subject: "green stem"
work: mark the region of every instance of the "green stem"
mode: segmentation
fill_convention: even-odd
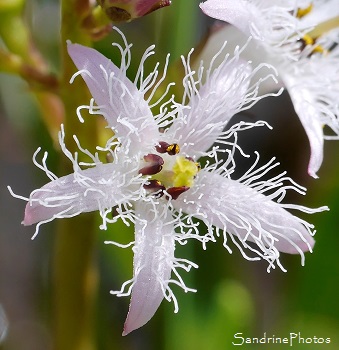
[[[200,13],[196,0],[186,0],[184,1],[180,1],[172,2],[171,6],[165,10],[161,10],[157,13],[158,19],[157,27],[161,28],[159,36],[159,44],[167,54],[167,52],[171,52],[171,60],[174,61],[180,59],[180,56],[187,53],[194,45],[198,36],[196,32],[191,29],[197,27],[198,17]]]
[[[75,218],[58,221],[54,267],[54,277],[55,325],[55,350],[95,350],[93,316],[97,285],[97,276],[94,256],[95,240],[95,218],[93,214],[83,214]],[[90,118],[81,126],[76,116],[76,107],[89,101],[88,90],[79,77],[73,85],[69,85],[69,78],[75,73],[76,69],[67,53],[66,40],[90,46],[91,42],[88,36],[81,28],[81,21],[88,8],[88,2],[83,0],[62,0],[61,5],[61,41],[63,70],[61,80],[61,94],[64,102],[65,112],[65,127],[67,148],[73,153],[74,143],[72,139],[72,134],[77,134],[85,147],[90,149],[96,142],[96,135],[93,128],[94,118]],[[73,171],[68,163],[61,163],[63,175]]]
[[[94,307],[97,283],[97,276],[93,253],[94,251],[95,239],[94,218],[92,214],[88,214],[80,217],[59,221],[58,229],[55,248],[54,267],[54,292],[55,302],[54,306],[55,326],[54,332],[55,340],[55,350],[91,350],[95,349],[94,340]]]

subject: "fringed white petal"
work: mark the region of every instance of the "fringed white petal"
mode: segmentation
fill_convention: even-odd
[[[202,152],[207,151],[217,139],[231,118],[241,107],[245,101],[245,97],[250,81],[249,76],[251,75],[252,69],[249,63],[234,58],[227,62],[222,63],[209,77],[204,85],[199,90],[194,86],[195,82],[191,81],[192,77],[188,73],[187,77],[186,88],[188,89],[192,88],[189,94],[190,100],[188,105],[180,110],[177,118],[167,133],[175,132],[173,138],[179,142],[181,146],[181,150],[187,154],[200,156]]]
[[[113,64],[113,62],[94,49],[77,44],[68,43],[68,52],[86,83],[98,107],[92,105],[82,107],[89,109],[90,113],[95,114],[102,114],[106,119],[110,127],[114,129],[118,137],[123,138],[128,138],[140,144],[148,144],[152,143],[158,134],[158,127],[147,102],[145,101],[143,92],[139,90],[137,86],[127,78],[126,73],[128,67],[130,63],[130,47],[126,44],[126,48],[119,47],[122,57],[121,67],[119,68]]]
[[[187,61],[183,60],[186,72],[186,75],[183,81],[185,92],[183,100],[183,105],[187,99],[189,104],[177,107],[177,117],[166,133],[169,140],[174,140],[180,144],[181,150],[189,156],[198,158],[204,154],[218,139],[229,121],[236,113],[249,108],[264,96],[259,96],[259,90],[262,83],[267,80],[272,80],[276,82],[275,73],[271,66],[264,64],[258,66],[253,69],[250,63],[239,58],[243,49],[236,47],[232,59],[228,54],[223,56],[224,47],[212,58],[205,77],[202,65],[197,73],[190,68],[190,57],[189,55]],[[267,74],[260,78],[251,86],[251,82],[254,76],[257,78],[265,68]],[[219,66],[215,68],[214,63],[221,55],[223,58]]]
[[[174,229],[171,213],[165,208],[165,212],[161,216],[159,209],[152,206],[151,203],[138,203],[136,207],[136,215],[134,255],[134,279],[129,310],[124,328],[123,335],[125,335],[147,323],[153,316],[164,298],[168,283],[170,279],[174,257],[175,242]]]
[[[127,200],[127,189],[121,186],[121,174],[116,172],[116,167],[112,164],[102,164],[92,168],[84,170],[79,170],[75,173],[57,179],[48,183],[41,188],[33,191],[30,196],[25,210],[24,225],[29,225],[49,221],[55,218],[65,218],[75,216],[81,213],[99,210],[110,209],[114,206]]]
[[[99,210],[103,221],[101,228],[105,230],[107,222],[115,222],[117,218],[111,219],[106,218],[113,206],[118,206],[118,217],[125,218],[130,218],[130,211],[127,207],[132,205],[131,203],[143,197],[144,193],[143,185],[146,181],[138,173],[140,159],[138,155],[130,156],[126,159],[126,149],[117,145],[116,141],[109,139],[105,148],[100,147],[96,149],[112,156],[113,163],[104,164],[100,161],[98,153],[93,155],[81,146],[75,135],[73,138],[79,149],[88,159],[87,163],[78,161],[79,152],[72,153],[65,147],[65,135],[63,125],[61,125],[61,130],[59,134],[59,141],[62,151],[72,164],[75,173],[59,178],[49,170],[46,163],[49,153],[45,152],[40,164],[37,159],[40,148],[34,154],[33,161],[36,166],[45,172],[51,181],[39,189],[33,191],[29,198],[17,195],[10,190],[13,196],[27,201],[23,225],[38,223],[33,238],[37,235],[40,225],[58,218],[72,217],[84,212]]]
[[[221,175],[202,170],[199,174],[194,187],[180,196],[173,204],[176,207],[181,207],[186,212],[203,220],[209,228],[216,226],[224,236],[224,245],[228,248],[228,236],[238,246],[244,256],[250,260],[264,259],[269,262],[269,270],[276,262],[280,267],[279,256],[279,251],[294,254],[299,253],[302,257],[302,263],[304,263],[304,252],[311,251],[314,245],[312,226],[293,215],[284,209],[284,205],[271,200],[272,196],[266,196],[259,192],[263,192],[263,182],[259,182],[260,191],[254,190],[255,185],[251,184],[251,180],[246,180],[251,186],[226,178]],[[272,184],[278,187],[275,196],[279,197],[283,191],[278,184]],[[254,253],[254,258],[246,254],[242,247]],[[304,208],[293,205],[294,209],[304,210]],[[254,242],[256,247],[249,245],[246,241]],[[227,234],[237,237],[238,241],[233,238]],[[313,212],[328,209],[321,208]],[[258,178],[257,174],[254,179]]]

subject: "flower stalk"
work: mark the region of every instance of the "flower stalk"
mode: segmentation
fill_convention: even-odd
[[[94,215],[91,214],[64,221],[58,221],[54,261],[54,343],[56,349],[73,350],[91,350],[95,348],[93,339],[94,321],[93,316],[97,282],[96,268],[94,258],[95,231],[94,227],[95,219]],[[88,34],[81,27],[81,21],[90,5],[85,1],[73,0],[63,0],[61,8],[62,29],[61,33],[62,57],[61,95],[64,103],[65,115],[65,127],[68,131],[67,136],[71,137],[79,127],[75,117],[77,107],[89,96],[84,84],[79,80],[75,89],[69,95],[69,80],[74,71],[74,66],[66,51],[66,40],[76,41],[91,46],[91,41]],[[88,147],[96,142],[95,126],[89,121],[86,129],[82,128],[79,137],[87,141],[83,144]],[[60,168],[63,173],[69,171],[69,164],[62,161]],[[69,142],[71,152],[73,142]]]
[[[56,349],[75,350],[91,350],[95,349],[94,339],[94,306],[97,287],[97,275],[96,266],[94,260],[93,248],[95,243],[94,216],[91,214],[85,216],[58,222],[55,246],[54,263],[54,344]]]

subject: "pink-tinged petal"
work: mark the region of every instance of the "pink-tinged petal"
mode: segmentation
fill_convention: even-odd
[[[124,327],[123,335],[126,335],[132,331],[144,325],[151,319],[161,303],[171,275],[172,263],[174,260],[174,252],[175,244],[173,224],[169,222],[173,219],[170,212],[166,212],[167,218],[157,217],[158,214],[154,214],[155,208],[148,203],[139,203],[136,207],[136,214],[138,218],[135,229],[134,264],[134,281],[129,309],[126,321]],[[168,209],[162,208],[166,211]]]
[[[97,105],[109,124],[117,133],[118,137],[127,137],[139,143],[153,143],[153,137],[158,136],[158,128],[154,118],[142,92],[138,90],[137,86],[126,77],[126,68],[120,69],[116,66],[110,60],[94,49],[77,44],[68,43],[68,53],[79,70],[89,89]],[[128,64],[124,62],[121,64]]]
[[[282,205],[275,202],[252,188],[237,181],[226,178],[220,175],[202,170],[193,189],[183,194],[173,203],[176,207],[180,207],[186,212],[199,217],[209,225],[213,225],[237,237],[245,247],[246,240],[256,243],[262,252],[258,251],[261,257],[278,255],[277,251],[293,254],[300,253],[303,257],[303,252],[312,251],[314,240],[310,233],[310,227],[306,227],[304,222],[284,209]],[[296,210],[299,206],[293,206]]]
[[[89,212],[112,207],[124,200],[124,194],[119,183],[118,176],[114,177],[115,171],[113,164],[106,164],[104,165],[98,165],[94,168],[84,170],[80,170],[75,174],[68,175],[48,183],[41,188],[34,191],[31,194],[25,210],[25,214],[23,222],[24,225],[31,225],[36,223],[49,221],[55,218],[63,218],[75,216],[83,212]]]
[[[224,21],[229,23],[235,26],[247,35],[251,35],[251,25],[257,16],[258,12],[257,8],[248,1],[240,0],[209,0],[200,4],[200,7],[205,14],[216,19]]]

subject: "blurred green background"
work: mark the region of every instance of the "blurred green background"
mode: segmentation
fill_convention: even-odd
[[[317,180],[311,179],[306,172],[309,155],[308,142],[286,93],[279,98],[267,99],[255,106],[251,112],[255,118],[266,120],[275,127],[273,131],[248,132],[240,135],[240,144],[249,152],[260,151],[263,162],[274,156],[282,163],[280,170],[287,169],[290,176],[309,190],[306,197],[290,195],[289,200],[311,207],[328,205],[331,211],[304,217],[317,227],[316,244],[313,254],[306,254],[306,265],[302,267],[298,256],[283,255],[282,261],[288,272],[284,273],[278,270],[266,273],[266,263],[245,261],[235,246],[231,256],[222,246],[222,242],[210,243],[205,252],[196,241],[178,248],[176,255],[191,259],[200,267],[183,276],[187,286],[198,289],[197,293],[186,294],[174,286],[180,309],[178,314],[173,313],[174,306],[164,301],[154,317],[148,324],[125,337],[120,336],[128,309],[129,298],[117,298],[109,294],[110,289],[119,289],[122,282],[130,278],[132,273],[132,252],[104,244],[105,239],[128,243],[133,238],[133,229],[119,223],[104,231],[96,230],[94,248],[94,264],[98,270],[98,287],[93,316],[94,349],[150,350],[201,349],[215,350],[236,348],[234,335],[241,332],[244,337],[263,337],[264,333],[271,337],[289,337],[291,333],[300,333],[303,338],[331,338],[330,344],[300,344],[294,341],[292,349],[339,349],[339,262],[337,250],[339,246],[339,142],[325,142],[325,159]],[[56,222],[43,226],[37,239],[30,241],[35,228],[21,226],[25,203],[11,197],[5,186],[10,185],[16,193],[28,196],[31,191],[47,182],[45,175],[32,164],[31,157],[38,146],[49,152],[48,166],[60,176],[60,157],[42,120],[36,101],[27,85],[22,79],[10,74],[0,73],[0,174],[1,178],[0,197],[0,350],[44,350],[55,349],[53,334],[54,301],[53,296],[53,256],[57,237]],[[133,46],[132,75],[144,50],[152,43],[157,44],[155,60],[162,62],[167,52],[171,53],[172,63],[201,42],[213,21],[205,17],[198,8],[199,0],[173,0],[170,6],[127,24],[119,25]],[[35,43],[55,73],[60,70],[59,2],[55,1],[26,1],[24,17],[32,31]],[[94,45],[109,58],[111,50],[110,44],[118,37],[112,32]],[[288,349],[290,344],[244,344],[238,348],[249,349]],[[82,239],[83,232],[72,232],[80,246],[85,243]],[[247,165],[239,163],[239,172]],[[96,218],[99,227],[100,218],[97,213]]]

